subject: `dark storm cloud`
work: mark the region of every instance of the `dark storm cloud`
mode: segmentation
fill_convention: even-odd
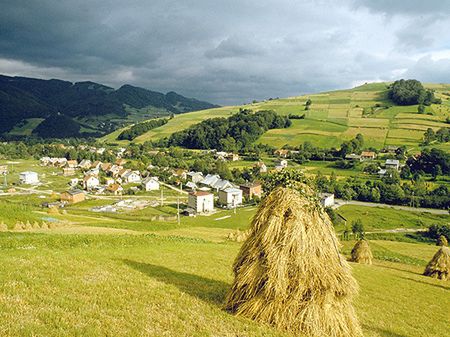
[[[0,73],[48,78],[57,77],[72,80],[92,80],[115,86],[128,83],[162,91],[174,90],[183,94],[224,104],[238,103],[270,97],[297,95],[301,93],[348,87],[366,81],[395,79],[403,74],[442,78],[435,65],[447,62],[449,22],[442,17],[449,6],[440,2],[425,6],[422,1],[304,0],[273,0],[267,1],[245,0],[214,1],[208,0],[154,0],[110,1],[102,0],[80,1],[26,1],[20,0],[3,3],[0,12]]]

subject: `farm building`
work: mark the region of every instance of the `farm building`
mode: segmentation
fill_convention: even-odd
[[[88,169],[90,168],[92,163],[90,162],[92,161],[84,159],[77,165],[82,169]]]
[[[64,167],[63,170],[63,175],[66,176],[70,176],[75,175],[76,171],[74,167]]]
[[[97,177],[90,175],[86,176],[85,176],[83,180],[83,187],[86,189],[91,189],[96,187],[100,185],[99,180]]]
[[[201,172],[196,172],[190,171],[192,172],[188,172],[187,175],[188,179],[189,179],[194,183],[196,184],[200,182],[204,179],[203,173]]]
[[[258,169],[259,171],[259,173],[266,173],[267,171],[267,166],[264,164],[265,163],[260,161],[260,162],[255,163],[254,168]]]
[[[173,176],[183,180],[186,180],[187,178],[187,170],[181,169],[174,169],[172,173]]]
[[[126,164],[126,160],[121,158],[120,158],[116,160],[115,164],[119,166],[122,166]]]
[[[146,177],[142,182],[143,187],[145,191],[149,191],[158,190],[160,189],[160,184],[157,177]]]
[[[287,158],[289,154],[289,151],[284,149],[279,149],[274,152],[275,155],[281,158]]]
[[[242,190],[244,198],[251,199],[255,196],[260,198],[262,195],[262,187],[261,183],[255,182],[251,183],[249,183],[241,185],[240,186],[241,191]]]
[[[190,181],[188,181],[185,186],[188,189],[192,190],[196,190],[198,188],[196,184],[194,182]]]
[[[395,159],[386,159],[385,163],[385,167],[386,169],[390,169],[397,170],[398,171],[400,167],[400,163],[399,160]]]
[[[231,161],[238,161],[240,159],[239,154],[233,153],[229,153],[227,157],[228,160]]]
[[[68,160],[66,164],[67,167],[70,168],[75,168],[79,165],[78,164],[77,160]]]
[[[280,171],[287,167],[288,165],[288,164],[287,160],[283,159],[276,162],[275,169],[275,170]]]
[[[196,213],[206,213],[214,211],[214,196],[212,193],[201,191],[196,191],[198,192],[193,192],[189,193],[188,200],[188,207],[193,209]]]
[[[361,161],[361,156],[356,154],[347,154],[345,157],[346,160],[357,161]]]
[[[121,195],[123,191],[123,187],[121,185],[117,184],[112,184],[107,187],[107,191],[115,195]]]
[[[323,207],[329,207],[333,206],[335,202],[334,199],[334,194],[330,193],[321,193],[320,196],[320,201]]]
[[[101,163],[103,162],[101,162],[97,160],[98,161],[95,161],[93,162],[91,167],[94,169],[98,169],[99,170],[101,169],[103,164]]]
[[[140,183],[141,181],[141,177],[138,171],[130,171],[128,172],[122,176],[122,178],[125,182],[130,183]]]
[[[376,158],[376,153],[372,151],[363,151],[360,156],[360,160],[362,161],[373,160]]]
[[[38,173],[31,171],[20,172],[19,177],[20,183],[25,184],[35,184],[39,183]]]
[[[242,204],[242,199],[243,191],[240,189],[231,187],[223,190],[219,190],[218,194],[219,198],[219,203],[226,206],[228,208],[234,208]]]
[[[83,191],[78,189],[73,189],[75,190],[64,191],[66,192],[61,193],[60,200],[63,201],[74,204],[85,200],[85,194]]]

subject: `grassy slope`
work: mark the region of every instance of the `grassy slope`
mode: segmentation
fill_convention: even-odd
[[[297,145],[309,140],[315,145],[324,147],[339,146],[343,140],[352,138],[358,133],[365,135],[366,145],[380,148],[386,145],[400,145],[404,144],[411,147],[417,147],[423,136],[423,132],[430,126],[434,129],[449,125],[442,122],[450,112],[449,97],[441,94],[450,90],[450,85],[430,84],[425,85],[434,89],[444,102],[441,106],[434,105],[426,109],[434,115],[416,115],[417,106],[410,106],[406,107],[394,106],[388,109],[379,109],[367,116],[363,116],[363,109],[372,107],[377,103],[384,104],[389,103],[386,97],[386,83],[372,83],[349,90],[343,90],[274,100],[243,106],[254,110],[263,109],[272,109],[283,115],[306,113],[306,119],[293,121],[293,125],[289,129],[271,130],[265,133],[258,141],[280,147],[285,144]],[[208,118],[219,117],[225,117],[237,111],[239,107],[223,107],[178,115],[166,125],[155,129],[139,137],[134,141],[139,142],[159,139]],[[304,103],[308,97],[312,100],[311,110],[305,112]],[[115,133],[102,138],[106,141],[114,141]]]
[[[38,336],[86,335],[93,336],[115,335],[126,336],[222,336],[226,335],[269,336],[282,335],[269,327],[227,314],[220,308],[232,280],[231,265],[240,245],[235,243],[216,243],[186,238],[142,236],[101,236],[0,234],[0,280],[0,335]],[[424,265],[437,248],[429,245],[379,241],[372,243],[375,252],[402,257],[405,262],[396,263],[380,260],[373,266],[352,265],[361,289],[355,303],[366,336],[444,336],[449,323],[448,310],[448,293],[450,289],[447,283],[421,276]],[[344,251],[348,253],[353,242],[345,242]]]

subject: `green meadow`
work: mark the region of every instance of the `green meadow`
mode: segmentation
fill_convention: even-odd
[[[444,120],[450,113],[449,97],[442,93],[450,91],[450,85],[444,84],[425,84],[425,87],[432,88],[436,91],[436,95],[444,101],[441,105],[433,105],[425,109],[427,114],[421,115],[417,113],[417,105],[409,106],[396,106],[387,99],[387,83],[370,83],[348,90],[342,90],[287,98],[268,100],[261,102],[245,105],[232,107],[224,107],[176,115],[168,124],[152,130],[134,140],[139,143],[151,140],[156,140],[169,136],[174,132],[179,131],[208,118],[226,117],[242,108],[247,108],[255,110],[271,109],[282,115],[294,114],[299,115],[305,114],[305,119],[293,120],[292,126],[287,129],[274,129],[267,132],[257,141],[279,147],[287,144],[292,145],[299,145],[307,141],[321,147],[337,147],[345,140],[353,139],[358,133],[364,134],[366,146],[380,149],[387,145],[405,145],[416,151],[423,137],[423,132],[429,127],[435,130],[441,127],[448,127]],[[119,130],[102,138],[103,141],[118,143],[115,139]],[[312,103],[309,110],[305,110],[305,103],[307,99],[311,99]]]

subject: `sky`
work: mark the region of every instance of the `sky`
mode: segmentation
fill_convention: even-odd
[[[91,80],[117,88],[126,83],[162,92],[175,91],[183,95],[223,105],[237,104],[274,97],[285,97],[328,90],[348,88],[371,81],[389,81],[401,78],[414,78],[426,82],[450,82],[450,0],[228,0],[224,1],[206,0],[77,0],[0,0],[0,74],[77,81]]]

